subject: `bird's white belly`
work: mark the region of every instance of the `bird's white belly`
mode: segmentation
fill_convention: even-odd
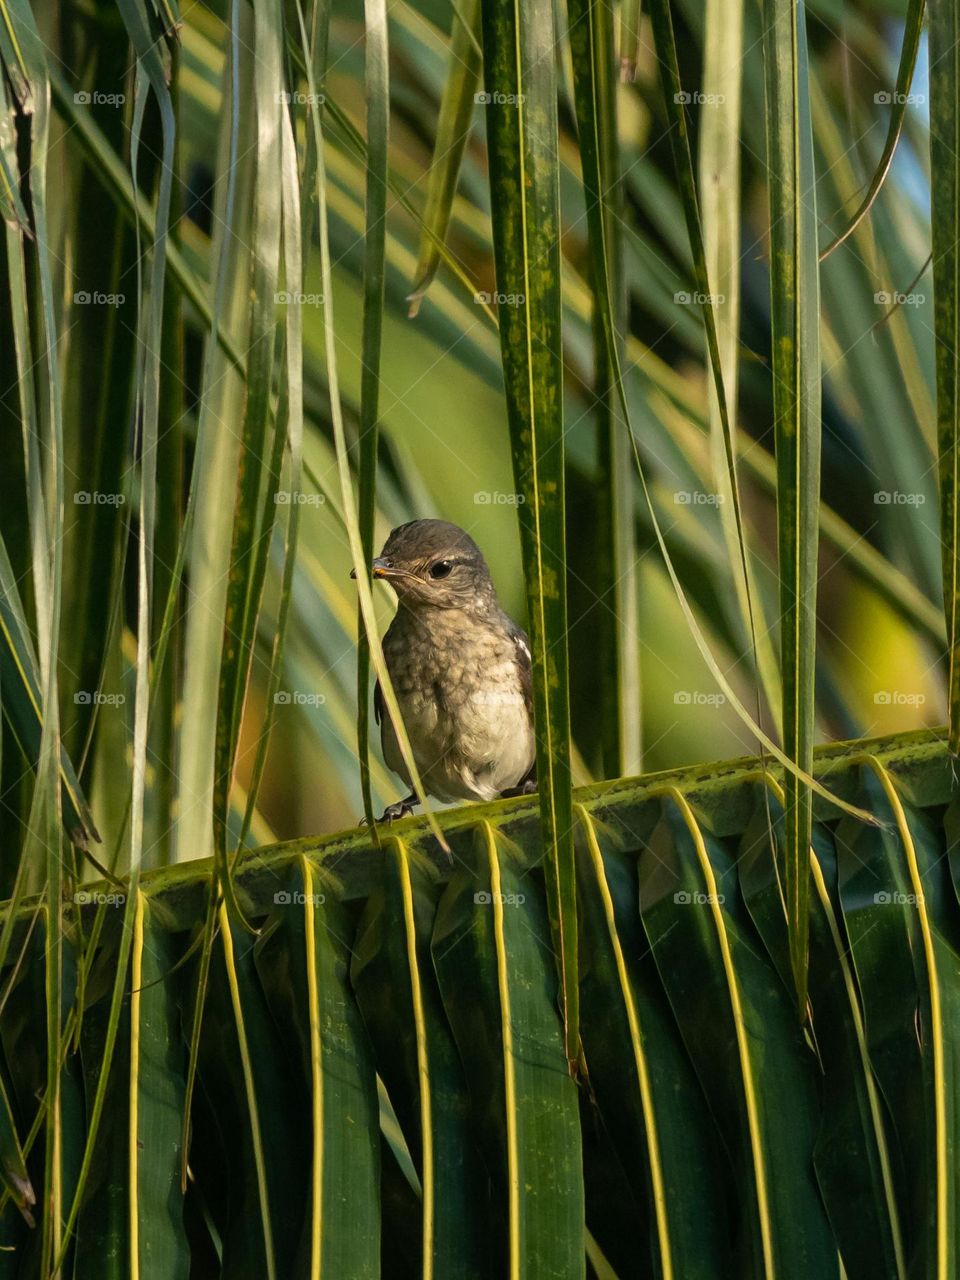
[[[439,799],[449,801],[465,799],[488,800],[519,784],[532,766],[535,756],[535,742],[532,725],[519,687],[516,691],[478,692],[459,703],[454,712],[445,711],[432,693],[401,696],[401,712],[417,766],[426,790]],[[383,754],[386,764],[410,784],[389,715],[385,714],[381,728]]]

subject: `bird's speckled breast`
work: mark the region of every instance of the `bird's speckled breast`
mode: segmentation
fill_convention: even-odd
[[[440,800],[490,799],[520,782],[534,762],[535,742],[517,662],[517,647],[505,615],[480,620],[466,611],[448,609],[408,610],[401,607],[384,639],[384,653],[419,770],[427,789]],[[409,782],[388,716],[382,724],[382,743],[386,764]]]

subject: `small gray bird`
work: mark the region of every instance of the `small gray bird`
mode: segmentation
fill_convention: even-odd
[[[527,636],[501,609],[483,554],[469,535],[453,523],[425,518],[395,528],[371,568],[374,576],[388,581],[397,593],[399,608],[383,640],[384,655],[425,791],[442,801],[481,800],[534,791],[535,741],[532,708],[531,656]],[[378,680],[374,693],[375,716],[381,727],[382,750],[387,765],[411,786]],[[412,811],[418,797],[412,793],[386,809],[380,821],[390,821]]]

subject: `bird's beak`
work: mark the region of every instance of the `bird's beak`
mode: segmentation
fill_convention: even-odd
[[[400,571],[396,570],[389,559],[381,556],[374,559],[371,564],[372,577],[376,578],[387,579],[398,576]],[[350,577],[356,579],[356,570],[351,570]]]

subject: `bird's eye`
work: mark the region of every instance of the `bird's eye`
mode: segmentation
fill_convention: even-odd
[[[451,561],[446,560],[442,560],[433,564],[429,570],[431,578],[436,579],[441,579],[448,576],[453,566]]]

